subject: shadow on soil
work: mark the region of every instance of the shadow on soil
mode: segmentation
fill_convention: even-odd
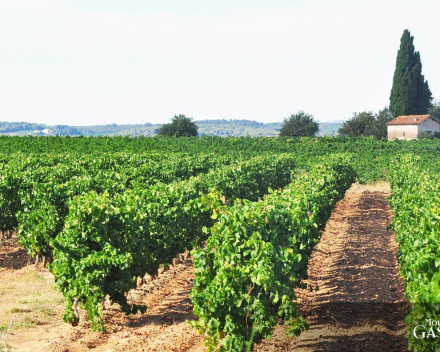
[[[368,352],[377,352],[382,351],[386,352],[395,351],[407,351],[407,343],[405,339],[399,338],[382,331],[371,332],[361,333],[349,336],[334,336],[318,343],[314,340],[311,340],[309,344],[307,340],[303,340],[303,344],[302,347],[307,348],[312,348],[316,352],[353,352],[357,351]]]
[[[9,239],[3,240],[0,244],[0,269],[13,269],[15,270],[20,269],[33,263],[33,259],[28,255],[26,250],[21,247],[17,244],[17,237],[15,236]]]
[[[193,307],[191,301],[188,297],[190,290],[186,292],[181,292],[175,296],[171,303],[158,309],[157,313],[148,312],[140,318],[128,318],[131,320],[126,324],[131,327],[136,327],[140,328],[150,324],[161,325],[171,325],[187,321],[188,320],[197,320],[197,317],[194,316],[192,312]]]

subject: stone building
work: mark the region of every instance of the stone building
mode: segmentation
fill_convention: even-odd
[[[436,118],[429,115],[411,115],[407,116],[400,116],[387,123],[387,130],[388,140],[390,141],[394,139],[404,139],[408,140],[417,139],[420,134],[424,132],[433,134],[436,132],[440,133],[440,120]]]

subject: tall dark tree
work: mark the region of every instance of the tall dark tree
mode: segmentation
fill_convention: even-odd
[[[186,117],[185,115],[180,114],[174,116],[171,120],[171,122],[163,125],[155,131],[158,135],[169,136],[183,137],[194,136],[198,136],[198,127],[195,123],[190,117]]]
[[[422,66],[419,52],[415,52],[415,48],[413,44],[413,38],[408,30],[405,29],[401,38],[400,47],[397,54],[396,65],[393,78],[393,84],[390,97],[390,110],[393,116],[396,117],[401,115],[426,114],[431,106],[432,95],[427,82],[422,74]]]
[[[289,118],[285,118],[279,132],[279,137],[284,137],[288,136],[293,137],[310,136],[314,136],[318,133],[319,129],[319,124],[314,119],[313,115],[308,114],[301,111],[297,112],[299,113],[293,114]]]

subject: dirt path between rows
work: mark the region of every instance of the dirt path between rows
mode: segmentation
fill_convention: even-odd
[[[356,186],[351,189],[335,208],[324,232],[321,241],[312,254],[309,265],[309,278],[306,282],[313,287],[320,286],[318,291],[298,291],[300,311],[309,323],[310,329],[297,338],[289,338],[285,336],[282,324],[275,327],[273,339],[258,343],[254,350],[259,352],[326,351],[406,351],[405,327],[404,319],[408,305],[403,296],[403,285],[398,270],[396,259],[397,245],[392,232],[386,231],[391,221],[392,213],[385,198],[389,189]],[[63,323],[60,316],[56,321],[30,329],[18,329],[8,336],[8,345],[14,347],[13,351],[76,352],[88,351],[103,352],[153,351],[162,352],[204,352],[203,339],[185,321],[197,319],[192,313],[192,306],[189,296],[193,280],[192,260],[182,258],[181,262],[154,280],[149,280],[130,293],[132,303],[145,304],[150,308],[146,313],[128,317],[123,314],[117,305],[106,304],[104,314],[107,334],[91,332],[88,322],[83,322],[75,327]]]
[[[404,319],[409,306],[407,300],[403,298],[404,289],[396,258],[397,246],[393,232],[386,230],[392,220],[392,212],[385,198],[390,190],[385,187],[376,187],[355,185],[347,193],[345,198],[337,204],[323,234],[320,242],[315,248],[310,259],[308,269],[309,278],[306,283],[313,287],[319,286],[319,291],[302,290],[298,292],[300,309],[310,326],[309,330],[303,333],[297,338],[289,338],[284,335],[284,328],[280,325],[275,328],[272,340],[261,342],[254,350],[258,352],[278,351],[325,352],[336,351],[341,352],[366,351],[407,351],[407,341],[404,337],[406,330]]]

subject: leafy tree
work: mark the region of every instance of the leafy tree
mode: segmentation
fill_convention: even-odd
[[[386,138],[387,134],[387,129],[386,124],[393,119],[392,115],[389,109],[386,106],[384,109],[380,110],[378,114],[374,114],[370,111],[366,111],[358,113],[354,113],[352,118],[344,122],[340,129],[338,130],[338,134],[342,136],[349,136],[353,137],[362,136],[373,136],[378,139]]]
[[[427,82],[422,74],[422,66],[419,52],[415,52],[415,48],[413,44],[413,38],[408,30],[405,29],[401,38],[400,48],[397,54],[396,65],[393,78],[393,84],[390,97],[390,109],[393,116],[396,117],[401,115],[422,114],[427,113],[431,105],[432,95]]]
[[[440,117],[440,101],[434,101],[434,103],[432,103],[430,108],[428,112],[430,115],[439,119]]]
[[[387,123],[393,119],[393,116],[391,112],[388,107],[386,107],[379,111],[379,113],[375,116],[376,122],[376,124],[373,135],[378,139],[387,138]]]
[[[81,132],[76,128],[71,126],[63,125],[56,125],[50,127],[55,135],[62,135],[64,136],[69,135],[73,136],[77,135],[81,135]]]
[[[176,115],[172,118],[170,123],[162,125],[161,127],[156,130],[157,135],[168,136],[184,137],[193,136],[198,136],[198,127],[192,119],[192,118],[186,116],[182,114],[178,114],[180,115]]]
[[[338,131],[338,134],[342,136],[349,136],[353,137],[358,136],[368,136],[373,135],[376,125],[376,120],[374,115],[372,111],[365,111],[358,113],[354,113],[352,118],[344,122],[341,127]]]
[[[290,137],[310,136],[314,136],[318,133],[319,129],[319,124],[314,119],[313,115],[305,113],[302,111],[298,111],[298,113],[294,114],[287,118],[285,118],[279,132],[279,136],[281,137],[292,136]]]

